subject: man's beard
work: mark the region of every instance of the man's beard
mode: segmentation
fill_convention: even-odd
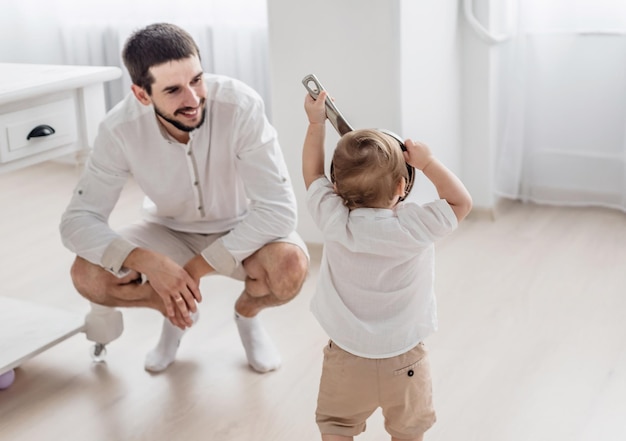
[[[189,126],[185,125],[171,117],[167,116],[161,111],[153,104],[154,109],[156,114],[163,119],[178,129],[185,132],[190,132],[198,128],[204,123],[206,115],[206,108],[204,105],[206,100],[202,99],[200,103],[200,107],[202,107],[202,112],[200,121],[194,126]],[[190,108],[183,108],[177,110],[174,115],[182,111],[188,110]]]

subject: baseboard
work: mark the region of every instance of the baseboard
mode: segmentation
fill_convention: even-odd
[[[485,207],[473,207],[469,214],[468,214],[467,218],[477,220],[482,220],[495,221],[496,217],[495,208],[493,207],[489,208]]]
[[[507,212],[514,206],[522,203],[521,201],[504,198],[498,198],[492,207],[473,207],[467,218],[479,220],[485,220],[494,221],[496,220]]]

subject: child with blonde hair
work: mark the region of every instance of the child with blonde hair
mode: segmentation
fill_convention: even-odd
[[[324,249],[316,292],[311,303],[311,310],[331,340],[324,349],[324,359],[316,413],[316,420],[324,441],[348,441],[365,430],[367,419],[378,407],[382,408],[386,429],[392,440],[422,441],[424,434],[435,422],[430,371],[424,339],[436,330],[437,325],[434,289],[434,242],[450,234],[471,209],[471,197],[461,181],[435,158],[427,145],[409,139],[405,141],[406,152],[402,151],[397,140],[380,130],[353,130],[341,136],[334,152],[330,180],[325,176],[324,153],[326,110],[326,92],[322,90],[316,100],[307,93],[305,108],[309,123],[303,148],[302,167],[309,211],[324,237]],[[434,185],[440,198],[424,205],[404,200],[408,180],[406,163],[423,173]]]

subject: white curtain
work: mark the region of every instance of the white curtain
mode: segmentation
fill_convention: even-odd
[[[114,105],[130,90],[130,80],[123,66],[120,53],[125,40],[135,30],[153,22],[168,22],[176,24],[189,31],[199,45],[204,71],[232,76],[244,81],[258,91],[265,98],[267,110],[271,108],[270,103],[266,0],[182,0],[178,2],[153,0],[92,0],[88,1],[68,0],[21,0],[7,5],[0,18],[0,35],[5,42],[10,41],[13,48],[6,47],[0,50],[0,61],[120,66],[124,73],[122,79],[107,84],[107,107]]]
[[[500,49],[501,72],[500,89],[502,114],[498,116],[498,155],[496,167],[496,192],[503,197],[558,205],[603,206],[626,210],[626,3],[622,0],[518,0],[519,15],[515,37]]]

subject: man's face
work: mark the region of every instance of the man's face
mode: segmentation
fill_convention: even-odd
[[[178,138],[188,139],[188,133],[202,125],[205,118],[205,107],[207,91],[200,62],[196,55],[185,59],[168,62],[151,68],[150,72],[155,80],[152,86],[152,93],[149,98],[159,119],[169,133]]]

